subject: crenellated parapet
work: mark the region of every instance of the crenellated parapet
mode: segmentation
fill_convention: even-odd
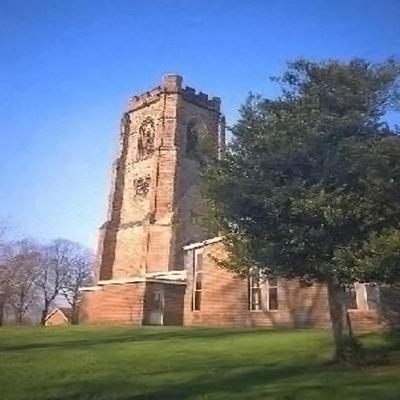
[[[136,95],[130,98],[128,102],[128,112],[136,110],[147,106],[159,100],[163,92],[164,92],[162,87],[161,86],[157,86],[157,87],[145,92],[140,95]]]
[[[210,98],[205,92],[197,92],[194,88],[186,86],[187,87],[182,87],[182,76],[174,74],[164,75],[162,84],[154,88],[139,95],[134,96],[128,100],[128,112],[136,110],[147,106],[159,100],[162,95],[167,94],[176,93],[181,94],[185,101],[192,103],[204,108],[218,112],[220,112],[221,100],[219,97],[214,97]]]
[[[185,100],[205,108],[213,110],[217,112],[221,111],[220,110],[221,100],[219,97],[214,97],[210,98],[206,93],[202,92],[197,92],[194,88],[186,86],[185,88],[180,91]]]

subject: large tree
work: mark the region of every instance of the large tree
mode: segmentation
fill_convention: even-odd
[[[40,246],[33,242],[27,239],[10,243],[11,253],[7,261],[8,267],[12,272],[11,276],[8,283],[9,289],[9,302],[14,311],[15,317],[15,321],[20,324],[23,323],[24,316],[33,304],[37,301],[38,295],[36,284],[37,277],[39,276],[42,258]]]
[[[399,107],[399,64],[392,59],[378,65],[361,60],[343,62],[331,61],[319,63],[300,60],[289,64],[287,71],[279,78],[275,78],[282,88],[281,96],[272,100],[252,95],[241,109],[240,119],[232,129],[232,141],[223,158],[208,171],[205,193],[212,221],[223,234],[231,256],[225,266],[245,275],[250,266],[259,268],[265,275],[292,278],[302,278],[325,283],[328,289],[329,305],[335,343],[335,356],[337,360],[345,360],[349,354],[352,342],[345,297],[345,287],[356,281],[369,281],[392,284],[400,281],[400,142],[399,131],[390,127],[384,120],[388,111]]]
[[[69,272],[72,260],[76,256],[74,251],[75,245],[71,242],[64,239],[56,239],[42,249],[40,270],[37,278],[36,283],[42,299],[42,308],[40,324],[45,326],[46,318],[51,307],[56,300],[58,296],[62,294],[63,289],[68,282]]]

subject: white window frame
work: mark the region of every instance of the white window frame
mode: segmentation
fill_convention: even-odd
[[[360,310],[360,303],[359,286],[357,286],[361,284],[355,283],[352,286],[352,290],[354,291],[355,297],[356,308],[349,308],[347,303],[346,306],[348,311],[355,311]],[[346,303],[347,301],[347,293],[346,295]]]
[[[278,278],[274,278],[276,279],[276,285],[271,285],[269,279],[267,279],[266,284],[267,297],[267,301],[266,303],[268,308],[266,309],[271,312],[280,310],[279,309],[279,283]],[[276,308],[271,309],[271,298],[270,293],[271,295],[271,289],[276,290]]]
[[[257,274],[250,273],[249,278],[249,311],[254,312],[264,311],[263,310],[263,295],[262,286],[261,275],[258,270],[258,277]],[[259,304],[259,308],[255,308],[255,303],[253,303],[253,291],[255,290],[259,291]],[[252,282],[256,282],[255,284]]]
[[[354,289],[356,296],[356,300],[357,308],[348,308],[348,311],[352,312],[361,311],[372,311],[377,310],[381,307],[380,289],[379,285],[373,283],[360,283],[356,282],[354,285]],[[377,308],[375,309],[369,307],[368,301],[368,297],[367,286],[376,285],[377,295]]]
[[[250,270],[248,282],[248,307],[249,311],[254,312],[266,311],[270,312],[274,312],[279,311],[279,281],[276,277],[276,285],[270,285],[269,279],[263,279],[261,272],[262,271],[258,271],[258,279],[256,274],[254,274],[254,270]],[[276,290],[277,302],[277,308],[271,309],[270,298],[270,293],[271,289]],[[259,308],[255,308],[253,301],[253,291],[256,290],[260,292],[260,299]],[[256,284],[253,283],[255,280],[258,281]]]
[[[203,284],[204,270],[203,249],[202,248],[198,249],[193,249],[193,273],[192,296],[192,311],[196,312],[201,311],[201,306],[203,294]],[[199,289],[196,287],[199,274],[200,276],[201,288]],[[201,264],[199,269],[198,261],[199,257],[200,255]],[[195,301],[199,297],[198,303]]]
[[[367,311],[371,311],[380,310],[378,309],[382,306],[381,305],[380,288],[378,284],[372,283],[364,283],[363,286],[364,290],[364,294],[365,308]],[[371,286],[369,285],[374,285],[376,289],[375,289],[377,292],[377,305],[376,309],[372,308],[370,308],[368,300],[368,297],[367,286]]]

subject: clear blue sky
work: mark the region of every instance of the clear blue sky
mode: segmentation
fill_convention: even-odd
[[[286,61],[302,56],[314,59],[363,57],[378,61],[392,55],[400,55],[400,0],[211,0],[139,1],[129,0],[0,0],[0,218],[11,221],[14,236],[29,236],[47,240],[57,237],[65,237],[95,247],[97,229],[104,219],[111,163],[114,156],[120,116],[128,97],[158,84],[162,75],[171,72],[183,74],[186,84],[222,97],[224,110],[230,123],[234,122],[239,106],[250,90],[272,96],[276,90],[268,81],[268,77],[282,72]]]

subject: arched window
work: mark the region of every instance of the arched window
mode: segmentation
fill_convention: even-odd
[[[186,157],[198,159],[200,157],[203,150],[204,144],[206,140],[207,134],[207,129],[204,123],[196,119],[189,122],[186,129],[185,146],[185,153]]]
[[[141,125],[139,129],[138,142],[138,159],[144,159],[148,157],[152,154],[154,147],[155,125],[153,119],[149,118],[146,118]]]

